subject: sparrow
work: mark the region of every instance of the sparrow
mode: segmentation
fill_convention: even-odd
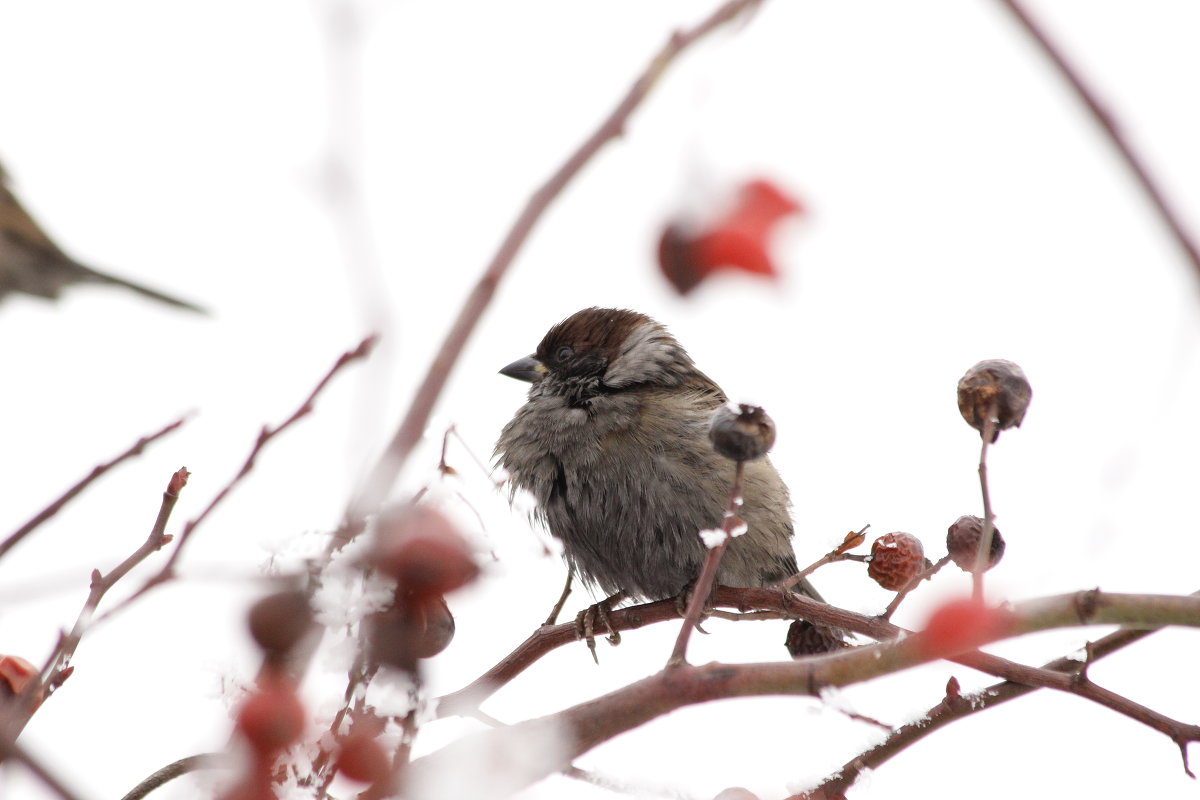
[[[200,307],[133,282],[93,269],[70,258],[53,242],[28,212],[10,188],[8,175],[0,164],[0,301],[9,294],[18,292],[56,300],[65,286],[74,283],[89,283],[121,286],[158,301],[189,310],[204,313]]]
[[[593,307],[577,312],[550,328],[533,354],[507,365],[499,373],[529,383],[528,399],[502,431],[493,455],[510,476],[512,493],[525,489],[537,500],[535,514],[562,543],[567,564],[589,587],[617,597],[654,601],[680,595],[697,578],[707,552],[699,531],[721,527],[736,464],[714,451],[708,433],[711,415],[728,400],[721,388],[696,367],[686,351],[660,323],[636,311]],[[741,517],[747,525],[746,533],[731,540],[716,575],[717,584],[739,587],[771,587],[798,572],[791,541],[793,535],[788,488],[768,458],[745,462]],[[794,590],[819,600],[820,596],[805,579]]]

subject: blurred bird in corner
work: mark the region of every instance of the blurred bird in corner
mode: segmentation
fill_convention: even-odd
[[[71,259],[52,241],[26,210],[10,189],[8,175],[0,163],[0,302],[13,291],[56,300],[65,286],[75,283],[105,284],[124,287],[147,297],[178,307],[205,314],[200,307],[133,282],[90,268]]]

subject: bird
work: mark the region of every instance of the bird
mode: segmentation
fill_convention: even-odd
[[[590,307],[577,312],[551,327],[533,354],[505,366],[500,374],[531,383],[526,401],[502,429],[493,458],[508,473],[512,494],[524,489],[536,499],[535,515],[561,543],[569,569],[590,588],[616,599],[657,600],[681,595],[697,577],[708,551],[698,532],[721,526],[736,465],[715,451],[709,438],[709,419],[728,401],[725,392],[696,366],[686,351],[662,324],[635,310]],[[730,541],[715,578],[718,584],[741,587],[772,587],[797,573],[788,487],[767,457],[744,463],[742,518],[748,530]],[[805,578],[793,590],[821,601],[821,596]]]
[[[104,284],[123,287],[160,302],[191,311],[205,313],[201,307],[142,285],[89,267],[72,259],[61,250],[28,212],[10,187],[10,178],[0,163],[0,302],[11,293],[21,293],[56,300],[66,285],[80,283]]]

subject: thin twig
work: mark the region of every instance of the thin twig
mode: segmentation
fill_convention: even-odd
[[[0,545],[0,559],[25,537],[44,522],[53,516],[91,484],[105,473],[125,460],[141,454],[145,447],[181,427],[185,421],[185,417],[173,422],[154,433],[142,437],[124,452],[113,459],[93,468],[91,472],[4,540]]]
[[[569,564],[567,576],[563,589],[559,597],[543,625],[547,626],[554,625],[572,590],[572,585],[575,573],[575,569],[573,564]]]
[[[106,614],[105,619],[121,609],[125,608],[157,586],[170,580],[184,547],[199,526],[251,472],[260,453],[269,442],[294,424],[312,412],[317,397],[341,370],[348,365],[369,355],[377,340],[375,336],[368,336],[354,348],[342,354],[293,413],[274,428],[264,426],[240,469],[214,497],[198,516],[186,523],[174,547],[162,569],[119,606]]]
[[[890,620],[900,604],[922,581],[929,579],[943,568],[951,560],[951,556],[947,555],[916,576],[900,591],[895,596],[881,616],[886,620]]]
[[[189,474],[186,468],[181,468],[172,475],[164,492],[156,519],[147,537],[138,548],[109,572],[102,575],[99,570],[93,570],[89,593],[70,633],[63,637],[42,673],[47,698],[53,694],[66,676],[69,663],[94,617],[95,612],[106,593],[133,569],[151,555],[159,550],[172,539],[164,531],[181,492],[186,485]]]
[[[1035,41],[1087,108],[1094,120],[1103,130],[1191,265],[1196,276],[1200,278],[1200,250],[1179,215],[1168,201],[1149,168],[1126,137],[1113,113],[1105,107],[1077,69],[1066,58],[1062,51],[1048,36],[1017,0],[1000,0],[1001,4],[1008,8],[1027,34]]]
[[[948,697],[925,713],[915,722],[900,726],[885,741],[848,761],[840,770],[813,789],[788,799],[839,797],[865,771],[876,769],[901,752],[933,732],[958,719],[998,705],[1029,693],[1041,687],[1010,681],[995,684],[968,697]],[[1115,652],[1152,634],[1154,630],[1121,629],[1092,643],[1092,659],[1099,659]],[[1044,664],[1040,671],[1055,673],[1066,673],[1079,668],[1078,660],[1065,656]]]
[[[413,449],[421,439],[432,411],[456,362],[500,283],[526,240],[551,204],[580,171],[607,143],[623,135],[629,119],[664,73],[680,54],[711,32],[756,6],[762,0],[731,0],[724,3],[694,28],[673,33],[602,123],[530,197],[466,300],[440,347],[398,429],[351,504],[339,539],[344,540],[358,534],[358,520],[375,509],[385,498]]]
[[[685,665],[687,647],[692,630],[697,626],[704,608],[708,603],[721,559],[738,526],[744,528],[745,523],[737,516],[743,503],[742,488],[745,462],[740,460],[736,462],[735,472],[722,525],[723,537],[719,543],[709,546],[705,560],[689,601],[681,628],[668,662],[669,666]]]
[[[19,744],[15,742],[10,742],[0,748],[0,762],[9,759],[16,763],[20,763],[33,774],[62,800],[80,800],[79,796],[70,789],[49,769]]]
[[[124,796],[121,800],[142,800],[152,792],[169,782],[181,776],[195,771],[218,768],[231,765],[227,755],[220,753],[205,753],[182,758],[163,767],[141,781]]]
[[[780,584],[780,588],[789,590],[818,569],[826,564],[849,560],[862,561],[865,556],[852,554],[847,551],[860,545],[864,539],[866,531],[870,528],[869,524],[858,531],[847,535],[844,540],[839,546],[786,580]]]

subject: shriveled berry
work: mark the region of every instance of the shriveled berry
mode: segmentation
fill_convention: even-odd
[[[298,590],[288,590],[269,595],[259,600],[252,606],[248,615],[249,630],[256,643],[268,654],[274,656],[284,655],[311,631],[315,624],[312,611],[305,593]]]
[[[870,560],[868,564],[868,575],[882,587],[890,591],[900,591],[922,572],[926,564],[923,546],[918,538],[910,534],[902,532],[892,532],[879,537],[873,542]]]
[[[709,437],[716,451],[721,455],[736,461],[748,461],[763,457],[775,443],[775,424],[769,415],[760,407],[744,404],[725,404],[714,413],[710,422]]]
[[[428,506],[418,505],[387,513],[380,519],[377,544],[374,560],[380,570],[395,578],[404,593],[443,595],[472,581],[480,573],[468,543],[452,522],[440,512]]]
[[[946,544],[948,553],[957,566],[966,572],[974,572],[981,540],[983,536],[984,520],[979,517],[971,515],[965,515],[958,518],[948,529]],[[1005,551],[1005,543],[998,529],[993,526],[989,554],[984,566],[984,571],[991,569],[1000,561]]]
[[[983,434],[986,420],[991,416],[995,424],[992,442],[996,441],[1000,431],[1012,427],[1020,427],[1031,399],[1032,389],[1022,369],[1013,362],[1001,359],[993,359],[979,362],[969,369],[958,382],[957,393],[959,410],[965,421]]]
[[[793,658],[799,658],[805,656],[822,654],[839,650],[846,646],[843,638],[836,633],[829,627],[812,623],[806,620],[795,620],[789,627],[785,643],[786,647]]]
[[[392,608],[372,615],[369,619],[372,657],[377,661],[411,671],[415,668],[417,660],[432,657],[443,651],[452,640],[455,632],[455,621],[442,597],[428,594],[399,597]]]

